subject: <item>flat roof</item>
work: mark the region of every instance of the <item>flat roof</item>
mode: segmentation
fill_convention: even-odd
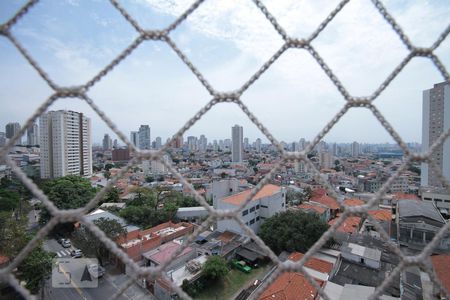
[[[267,184],[251,199],[252,201],[271,196],[276,193],[280,192],[281,191],[281,187],[276,185],[271,184]],[[248,189],[248,190],[223,198],[222,201],[231,204],[235,205],[239,205],[245,201],[250,195],[253,189]]]

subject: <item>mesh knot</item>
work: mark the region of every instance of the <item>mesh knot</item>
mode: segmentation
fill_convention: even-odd
[[[165,40],[167,36],[167,35],[166,31],[156,30],[147,30],[143,32],[142,37],[147,40]]]
[[[287,41],[287,45],[288,43],[289,47],[298,48],[303,48],[308,45],[309,45],[309,42],[307,40],[303,39],[292,38],[288,38]]]
[[[414,55],[422,57],[428,57],[432,54],[432,50],[428,48],[420,48],[416,47],[418,48],[413,48],[413,51]]]
[[[216,93],[214,94],[214,98],[218,100],[218,102],[233,102],[237,103],[239,100],[239,93],[237,92],[226,92],[224,93]]]
[[[70,87],[56,88],[57,94],[59,97],[66,98],[74,98],[78,97],[83,98],[83,96],[85,92],[85,87],[83,86],[77,86],[75,87]]]
[[[7,28],[6,24],[2,24],[1,26],[0,24],[0,35],[2,35],[6,36],[8,33],[8,26]]]

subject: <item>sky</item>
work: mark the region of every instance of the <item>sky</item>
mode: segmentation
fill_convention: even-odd
[[[42,0],[11,29],[13,34],[52,79],[60,86],[74,86],[83,84],[91,79],[139,35],[133,28],[107,0]],[[165,139],[174,134],[211,99],[209,93],[171,48],[162,42],[146,41],[87,93],[127,137],[142,124],[150,124],[152,141],[157,135]],[[282,46],[282,39],[251,0],[207,0],[169,35],[217,91],[226,92],[238,89]],[[298,141],[301,137],[311,141],[345,104],[345,100],[309,53],[301,49],[289,49],[242,95],[241,100],[279,141]],[[407,49],[369,0],[350,1],[312,44],[352,96],[367,96],[373,93],[384,80],[408,54]],[[374,103],[403,139],[408,142],[421,142],[422,92],[444,79],[428,58],[414,58]],[[23,123],[53,91],[6,38],[0,36],[0,132],[9,121]],[[429,47],[449,24],[450,6],[447,1],[386,0],[382,2],[417,47]],[[321,0],[300,1],[292,0],[262,1],[290,36],[307,38],[337,5],[339,1]],[[235,103],[223,103],[215,106],[184,135],[206,135],[209,140],[231,138],[231,128],[235,123],[244,127],[244,135],[252,141],[263,135]],[[323,139],[328,142],[393,142],[391,138],[368,109],[352,108]],[[163,29],[176,19],[193,1],[133,0],[120,0],[121,5],[146,29]],[[115,136],[107,126],[82,99],[59,99],[48,110],[67,109],[82,112],[92,119],[93,142],[100,143],[105,133]],[[0,23],[7,21],[26,1],[0,1]],[[450,71],[450,37],[435,52]]]

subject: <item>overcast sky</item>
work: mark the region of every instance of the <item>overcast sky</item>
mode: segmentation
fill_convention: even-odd
[[[62,86],[80,85],[88,81],[136,38],[137,33],[107,0],[48,0],[37,3],[13,29],[13,33],[55,82]],[[163,140],[172,135],[212,97],[173,51],[162,42],[147,41],[142,44],[116,68],[87,93],[127,136],[141,124],[150,124],[152,137],[161,136]],[[216,90],[225,92],[239,88],[282,44],[282,39],[250,0],[207,1],[171,34],[172,38]],[[305,50],[289,49],[241,98],[262,123],[281,141],[297,141],[303,137],[311,141],[346,102],[319,66]],[[312,44],[352,95],[357,96],[368,96],[376,89],[408,53],[398,37],[369,1],[359,0],[350,2]],[[422,91],[444,80],[430,60],[415,58],[380,96],[375,103],[405,141],[421,141]],[[0,132],[6,123],[16,121],[22,124],[51,93],[51,89],[26,62],[9,41],[0,36]],[[448,1],[427,1],[392,0],[383,2],[416,46],[429,47],[447,26],[450,19],[450,6]],[[307,37],[334,8],[339,1],[321,0],[300,1],[294,0],[263,1],[270,11],[290,35],[301,38]],[[231,138],[231,126],[238,124],[244,126],[244,136],[252,140],[263,136],[235,104],[220,104],[215,107],[184,136],[205,134],[210,140]],[[327,142],[392,142],[391,138],[368,110],[354,108],[324,137]],[[188,7],[191,1],[121,0],[120,2],[143,27],[149,29],[161,29],[169,24]],[[92,119],[94,142],[100,142],[104,133],[111,133],[107,127],[83,101],[75,99],[61,99],[51,106],[50,110],[67,109],[83,112]],[[0,22],[4,22],[11,17],[24,1],[0,1]],[[450,70],[450,38],[446,38],[436,53]]]

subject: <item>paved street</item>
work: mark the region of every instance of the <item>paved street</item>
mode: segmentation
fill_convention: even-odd
[[[43,290],[42,299],[51,299],[80,300],[95,300],[110,299],[116,292],[129,278],[127,275],[116,272],[107,267],[107,273],[99,279],[97,288],[81,288],[72,283],[72,288],[53,288],[52,285],[51,279],[47,280]],[[154,299],[150,293],[136,284],[134,284],[124,293],[118,299],[127,300]],[[55,252],[58,258],[70,257],[70,251],[75,247],[64,248],[54,239],[45,240],[43,247],[47,251]]]

